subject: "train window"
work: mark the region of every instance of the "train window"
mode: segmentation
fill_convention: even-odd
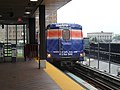
[[[69,40],[70,38],[70,30],[63,30],[62,32],[62,36],[64,40]]]

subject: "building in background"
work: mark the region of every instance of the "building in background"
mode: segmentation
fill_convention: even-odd
[[[35,32],[36,32],[35,38],[38,43],[41,43],[38,41],[40,41],[39,37],[40,33],[39,29],[40,31],[39,24],[39,12],[38,11],[40,10],[36,10],[35,15],[35,22],[36,28],[35,26],[36,30]],[[46,26],[52,23],[57,23],[57,11],[52,13],[48,16],[46,16],[45,21],[46,19],[46,24],[45,22],[46,27],[48,27]],[[39,8],[38,7],[38,9],[39,9]]]
[[[112,40],[113,32],[106,32],[100,31],[102,32],[97,32],[87,33],[87,37],[88,37],[90,41],[99,42],[97,41],[102,42],[111,42]]]
[[[16,41],[16,30],[17,32],[17,41],[18,43],[21,42],[19,43],[23,42],[23,25],[16,25],[18,26],[14,25],[8,25],[8,28],[7,26],[7,24],[6,26],[5,24],[3,29],[2,25],[0,25],[0,42],[2,43],[6,43],[7,42],[7,38],[8,38],[8,42],[14,43],[15,45]],[[57,12],[55,12],[50,15],[46,17],[46,26],[49,24],[53,23],[57,23]],[[37,14],[35,18],[36,18],[36,40],[38,38],[38,34],[37,36],[39,29],[39,13],[35,13]],[[7,28],[8,30],[8,31],[7,33]],[[26,39],[26,34],[25,37]]]
[[[7,38],[8,38],[8,42],[15,44],[16,42],[16,33],[17,35],[17,41],[18,43],[22,41],[23,41],[23,25],[16,25],[18,26],[14,25],[4,25],[4,28],[0,27],[0,42],[2,43],[6,43],[7,42]],[[17,30],[17,34],[16,32]],[[7,30],[8,30],[8,31],[7,32]]]
[[[46,17],[46,26],[49,24],[53,23],[57,23],[57,12],[53,12],[52,14]]]
[[[5,40],[5,30],[4,26],[0,25],[0,43],[3,43]]]

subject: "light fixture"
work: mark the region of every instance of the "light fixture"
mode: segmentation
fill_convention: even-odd
[[[28,11],[26,11],[25,14],[30,14],[30,12]]]
[[[0,15],[1,18],[3,16],[1,15]]]
[[[37,0],[29,0],[32,1],[39,1]]]

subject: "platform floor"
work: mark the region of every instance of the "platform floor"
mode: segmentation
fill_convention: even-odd
[[[65,74],[54,66],[49,63],[46,61],[46,68],[43,70],[47,73],[48,73],[49,76],[60,86],[62,90],[85,90],[85,88],[84,88],[79,84],[77,83]]]
[[[33,59],[32,61],[22,62],[10,63],[12,62],[6,63],[0,63],[0,90],[62,90],[56,83],[44,70],[45,69],[38,69],[38,63],[36,63]]]

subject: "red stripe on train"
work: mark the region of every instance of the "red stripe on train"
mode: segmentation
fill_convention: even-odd
[[[47,33],[47,38],[53,38],[62,37],[62,30],[48,30]],[[83,34],[82,31],[75,30],[71,30],[70,33],[70,37],[75,38],[83,38]]]
[[[83,34],[82,31],[75,30],[77,31],[72,31],[70,32],[70,36],[73,38],[83,38]]]
[[[49,31],[48,29],[47,33],[47,37],[61,37],[62,35],[62,31],[60,30],[51,30]]]

